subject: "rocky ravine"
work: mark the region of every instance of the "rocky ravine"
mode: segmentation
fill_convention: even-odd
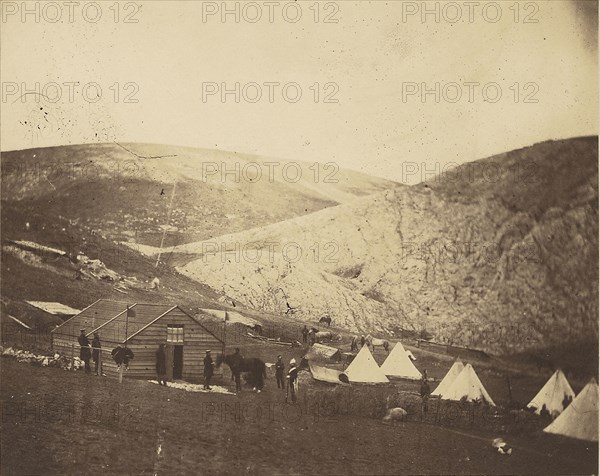
[[[295,315],[310,319],[329,313],[336,324],[355,331],[393,333],[401,329],[426,330],[438,340],[476,347],[499,353],[519,351],[553,343],[575,342],[584,338],[597,339],[598,279],[597,138],[587,138],[544,143],[475,163],[478,169],[463,167],[429,182],[411,187],[398,187],[301,217],[168,250],[193,255],[193,259],[179,271],[255,308],[284,313],[288,305],[301,308]]]

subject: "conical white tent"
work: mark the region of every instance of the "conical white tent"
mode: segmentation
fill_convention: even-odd
[[[422,375],[414,365],[410,359],[402,344],[398,341],[380,368],[386,376],[417,380],[422,378]]]
[[[465,365],[458,358],[453,364],[445,376],[432,394],[434,396],[441,396],[447,391],[463,369]]]
[[[482,384],[470,363],[466,364],[463,369],[450,386],[447,391],[442,394],[441,397],[443,399],[459,401],[465,397],[466,401],[482,400],[495,407],[495,404]]]
[[[598,386],[595,380],[592,379],[566,409],[547,427],[543,431],[549,433],[560,435],[583,440],[598,442]]]
[[[564,410],[563,401],[566,395],[574,398],[575,394],[565,376],[561,370],[556,370],[547,382],[526,407],[531,408],[536,408],[535,413],[539,415],[544,404],[551,415],[560,414]]]
[[[367,345],[364,345],[357,355],[348,367],[345,372],[350,382],[365,383],[388,383],[389,381],[373,357]]]

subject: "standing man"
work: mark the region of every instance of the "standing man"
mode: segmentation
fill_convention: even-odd
[[[210,384],[210,380],[214,373],[214,363],[211,356],[211,351],[207,349],[206,355],[203,361],[204,365],[204,389],[211,390]]]
[[[316,341],[316,332],[314,328],[311,328],[308,335],[309,345],[312,346]]]
[[[235,380],[236,386],[236,392],[240,392],[242,390],[241,383],[241,379],[240,377],[242,369],[243,359],[239,348],[236,348],[234,354],[232,358],[232,362],[230,367],[232,371],[232,375]]]
[[[290,362],[290,368],[287,375],[288,383],[288,387],[291,394],[292,401],[294,404],[297,400],[297,392],[298,374],[298,370],[296,366],[296,361],[293,357]]]
[[[303,344],[307,344],[308,342],[308,337],[309,331],[306,325],[305,324],[302,330]]]
[[[100,358],[101,360],[101,345],[100,338],[98,332],[94,332],[94,337],[92,341],[92,358],[94,362],[95,366],[95,375],[101,375],[102,373],[101,363]]]
[[[167,386],[166,377],[166,362],[165,345],[161,342],[157,351],[156,352],[156,366],[157,378],[159,385]]]
[[[563,410],[567,408],[568,405],[572,402],[573,398],[572,396],[565,394],[562,402],[563,408]]]
[[[276,372],[275,372],[277,384],[277,389],[281,388],[283,391],[285,388],[284,374],[285,366],[282,360],[282,356],[278,355],[276,364],[275,365]]]
[[[85,371],[87,375],[91,372],[90,361],[91,354],[90,349],[90,343],[85,333],[85,329],[80,329],[80,335],[78,340],[80,347],[80,359],[84,361],[85,367]]]
[[[431,393],[431,391],[428,383],[426,379],[423,379],[420,390],[420,394],[422,399],[422,417],[426,417],[428,410],[428,400]]]

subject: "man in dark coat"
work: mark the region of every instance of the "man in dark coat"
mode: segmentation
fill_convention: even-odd
[[[306,344],[308,341],[308,337],[309,331],[306,325],[305,324],[302,330],[303,343]]]
[[[565,394],[562,402],[563,408],[563,410],[567,408],[568,405],[572,402],[573,398],[572,396]]]
[[[540,412],[540,417],[544,420],[548,422],[552,420],[551,415],[545,404],[543,404],[541,409]]]
[[[233,357],[232,355],[231,363],[230,367],[232,372],[232,376],[235,380],[236,386],[236,392],[242,391],[241,383],[241,379],[240,377],[242,369],[243,359],[239,348],[236,348]]]
[[[84,362],[85,366],[85,372],[90,374],[91,370],[90,363],[91,354],[90,343],[85,333],[85,329],[81,329],[80,337],[78,337],[78,341],[80,348],[80,359]]]
[[[283,391],[285,388],[284,374],[285,366],[282,360],[282,356],[278,355],[277,361],[275,365],[275,369],[276,369],[275,373],[277,384],[277,388],[281,388]]]
[[[101,353],[100,355],[101,349],[101,343],[100,338],[98,332],[94,332],[94,337],[92,341],[92,358],[94,362],[95,366],[95,374],[98,375],[102,373],[102,370],[100,365]]]
[[[157,378],[159,385],[167,386],[166,377],[166,356],[164,347],[165,346],[162,342],[156,352],[156,366]]]
[[[211,351],[207,349],[206,355],[203,361],[204,365],[204,389],[211,390],[210,384],[210,380],[214,373],[214,363],[211,356]]]
[[[423,379],[420,390],[420,394],[422,399],[422,412],[423,416],[426,416],[428,411],[428,400],[430,396],[431,392],[427,379]]]

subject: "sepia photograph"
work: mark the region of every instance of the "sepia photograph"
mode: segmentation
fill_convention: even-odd
[[[599,268],[598,124],[599,120],[598,0],[405,1],[401,0],[152,0],[42,1],[0,0],[0,268],[0,476],[108,475],[598,475]]]

